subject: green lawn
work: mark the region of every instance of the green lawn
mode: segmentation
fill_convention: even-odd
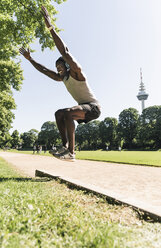
[[[0,159],[0,247],[7,248],[35,248],[39,247],[46,248],[98,248],[140,248],[144,247],[153,248],[160,248],[161,232],[161,223],[149,223],[139,219],[136,213],[130,207],[110,205],[104,199],[85,192],[71,189],[66,185],[54,180],[35,178],[25,178],[18,174],[2,159]]]
[[[122,152],[116,151],[80,151],[82,152],[77,152],[77,158],[80,159],[94,160],[98,161],[115,162],[120,163],[135,164],[146,165],[161,166],[161,152],[159,151],[120,151]]]

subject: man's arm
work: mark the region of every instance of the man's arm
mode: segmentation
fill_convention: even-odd
[[[62,79],[59,74],[49,69],[48,69],[44,66],[38,63],[31,57],[29,49],[27,50],[23,49],[25,48],[20,48],[19,50],[22,55],[28,60],[31,62],[31,63],[37,70],[51,78],[57,81],[62,81]]]
[[[47,27],[50,31],[53,38],[55,44],[57,48],[63,57],[65,61],[69,64],[71,70],[71,74],[75,74],[75,78],[76,76],[81,82],[81,80],[85,80],[85,76],[83,74],[81,70],[81,66],[77,63],[73,56],[69,53],[69,51],[67,47],[63,41],[60,37],[55,31],[53,26],[52,26],[48,12],[45,7],[42,6],[42,13],[44,17],[45,23]]]

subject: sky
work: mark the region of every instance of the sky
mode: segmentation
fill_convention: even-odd
[[[145,102],[145,107],[157,105],[161,105],[161,69],[161,29],[160,25],[161,21],[161,0],[156,0],[68,0],[61,5],[55,4],[55,8],[59,11],[57,18],[56,25],[63,30],[60,35],[73,55],[81,65],[83,71],[86,75],[90,86],[94,92],[102,107],[102,113],[98,120],[102,121],[107,117],[114,117],[118,119],[119,115],[123,110],[131,107],[137,109],[141,114],[141,103],[136,96],[139,92],[140,78],[140,68],[142,68],[143,77],[143,81],[146,91],[150,95]],[[49,121],[55,121],[54,113],[60,108],[71,107],[77,104],[67,91],[63,83],[52,80],[35,69],[26,59],[21,56],[21,65],[24,72],[24,79],[21,91],[19,92],[14,91],[14,96],[17,108],[14,112],[15,116],[12,126],[11,133],[16,129],[21,133],[26,132],[34,128],[40,131],[44,122]],[[34,44],[30,44],[30,47],[36,51],[31,55],[36,61],[51,69],[56,70],[55,65],[55,61],[60,55],[56,48],[54,51],[47,49],[42,53],[38,39]]]

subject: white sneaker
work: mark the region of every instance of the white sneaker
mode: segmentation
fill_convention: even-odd
[[[58,154],[54,154],[54,157],[58,158],[58,159],[66,161],[70,161],[74,162],[75,160],[75,154],[70,153],[69,150],[67,150],[63,153]]]
[[[59,147],[57,149],[53,149],[48,152],[53,155],[63,153],[69,150],[67,149],[69,148],[67,148],[63,146]]]

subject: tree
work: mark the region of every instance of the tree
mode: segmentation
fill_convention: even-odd
[[[78,125],[77,129],[76,130],[76,142],[78,142],[79,146],[80,146],[84,149],[97,149],[100,144],[99,127],[100,120],[99,122],[97,119],[86,124],[82,124]]]
[[[13,117],[14,119],[14,114],[10,111],[15,108],[15,104],[14,99],[13,99],[11,94],[10,94],[5,91],[0,91],[0,145],[1,147],[8,146],[10,147],[11,146],[10,141],[11,141],[11,137],[9,133],[9,129],[11,128],[11,124]],[[1,89],[1,85],[0,87]]]
[[[142,114],[140,117],[140,121],[139,136],[139,140],[143,147],[150,148],[156,148],[160,146],[160,140],[161,135],[160,131],[161,123],[161,106],[151,106],[143,110]]]
[[[19,130],[15,130],[15,132],[14,130],[11,136],[12,139],[11,142],[12,147],[15,148],[19,147],[22,143],[22,138],[21,140],[20,135],[18,131]]]
[[[156,144],[156,148],[161,148],[161,106],[159,106],[157,117],[156,121],[155,130],[155,136]]]
[[[17,54],[19,56],[18,47],[28,45],[38,38],[41,45],[42,50],[48,47],[53,50],[54,44],[49,32],[45,27],[44,23],[43,18],[40,12],[40,8],[43,3],[43,0],[0,0],[0,21],[1,25],[0,32],[0,94],[0,126],[1,134],[4,138],[7,135],[5,135],[11,127],[11,124],[14,117],[12,110],[16,108],[16,106],[12,94],[12,90],[14,89],[18,91],[20,90],[23,78],[22,71],[20,66],[20,62],[17,58]],[[52,4],[52,0],[46,0],[45,3],[50,15],[53,16],[57,14],[56,10]],[[52,22],[54,25],[57,32],[61,31],[55,26],[56,19],[52,17]],[[63,2],[63,0],[53,0],[59,4]]]
[[[103,120],[105,121],[101,121],[99,127],[100,136],[102,145],[102,148],[105,149],[107,145],[107,143],[110,147],[110,149],[116,149],[114,148],[118,147],[117,128],[118,122],[116,118],[112,118],[108,117]]]
[[[11,123],[14,116],[12,112],[11,113],[11,109],[13,109],[15,108],[15,104],[14,100],[11,95],[6,92],[7,91],[4,91],[0,92],[0,129],[2,133],[8,132],[11,127]]]
[[[48,47],[52,49],[54,48],[53,41],[46,28],[43,19],[41,12],[41,7],[43,3],[48,10],[50,16],[52,17],[58,13],[52,3],[54,1],[48,0],[44,1],[40,0],[1,0],[0,5],[0,10],[1,32],[1,49],[6,52],[3,56],[4,59],[7,59],[11,57],[15,57],[18,51],[16,50],[17,45],[27,45],[34,41],[37,37],[41,45],[42,49]],[[52,18],[52,23],[55,27],[58,32],[59,30],[55,25],[56,18]],[[53,0],[59,4],[66,0]]]
[[[120,113],[119,118],[118,130],[120,138],[122,138],[124,139],[126,148],[132,148],[135,137],[136,139],[138,124],[139,114],[137,110],[133,108],[129,108],[124,110]]]
[[[36,142],[37,142],[38,136],[38,131],[35,129],[31,129],[30,131],[22,133],[20,136],[22,140],[22,148],[29,149],[31,149]]]
[[[11,138],[12,140],[10,133],[8,132],[4,132],[0,131],[0,147],[2,148],[11,147]]]
[[[86,130],[85,124],[82,123],[78,125],[75,132],[76,138],[76,144],[78,144],[80,149],[84,148],[83,147],[83,143],[86,141],[85,128]]]
[[[38,135],[38,143],[44,145],[48,145],[46,146],[50,149],[53,144],[55,145],[60,144],[61,140],[60,142],[60,137],[59,132],[57,126],[55,122],[48,121],[46,122],[42,125],[41,130]]]

